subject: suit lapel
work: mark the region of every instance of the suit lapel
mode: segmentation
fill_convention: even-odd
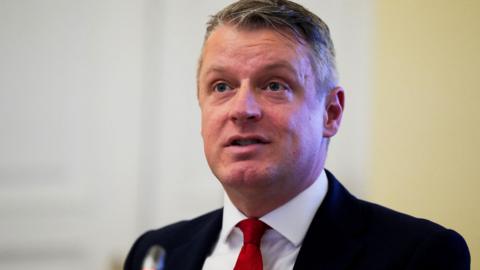
[[[222,223],[223,211],[218,211],[208,220],[203,224],[195,228],[199,230],[191,240],[167,253],[166,262],[166,269],[185,270],[195,270],[202,269],[205,260],[212,250],[218,238]]]
[[[357,199],[350,194],[335,178],[331,173],[327,171],[328,183],[329,185],[327,195],[318,210],[307,232],[295,264],[294,270],[314,269],[334,270],[349,269],[362,247],[362,243],[360,237],[364,227],[360,206]]]

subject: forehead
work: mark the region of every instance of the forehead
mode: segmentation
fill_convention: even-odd
[[[206,41],[203,50],[199,70],[199,76],[212,69],[218,69],[218,67],[225,67],[234,66],[240,71],[243,69],[265,65],[286,64],[290,64],[294,68],[301,68],[306,66],[310,63],[307,55],[309,51],[304,45],[299,43],[293,36],[286,32],[281,32],[270,29],[257,29],[253,30],[247,29],[240,29],[236,27],[228,25],[221,25],[214,30]]]

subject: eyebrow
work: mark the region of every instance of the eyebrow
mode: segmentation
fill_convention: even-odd
[[[297,74],[298,71],[294,68],[292,66],[289,61],[281,60],[280,61],[276,61],[265,65],[260,68],[260,70],[266,70],[285,69],[294,74]],[[225,73],[229,71],[226,67],[218,65],[213,65],[206,71],[205,75],[207,76],[212,73]]]
[[[205,74],[207,76],[212,73],[223,73],[227,70],[224,67],[220,66],[213,66],[209,68]]]
[[[299,72],[287,61],[279,61],[269,64],[265,65],[267,66],[262,67],[262,69],[268,70],[285,69],[294,74],[296,74]]]

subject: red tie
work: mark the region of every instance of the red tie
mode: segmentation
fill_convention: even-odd
[[[251,218],[240,221],[237,225],[243,232],[244,242],[237,260],[234,270],[262,270],[263,266],[262,257],[260,249],[260,242],[262,237],[264,233],[268,227],[265,223],[255,218]]]

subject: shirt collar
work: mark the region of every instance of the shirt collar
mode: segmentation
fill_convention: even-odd
[[[298,247],[302,242],[305,235],[317,210],[321,204],[327,192],[328,186],[326,175],[324,169],[320,175],[310,186],[288,202],[263,216],[259,219],[289,240],[293,245]],[[222,228],[219,241],[226,242],[228,237],[239,221],[248,218],[236,208],[226,194],[224,194],[224,207]]]

